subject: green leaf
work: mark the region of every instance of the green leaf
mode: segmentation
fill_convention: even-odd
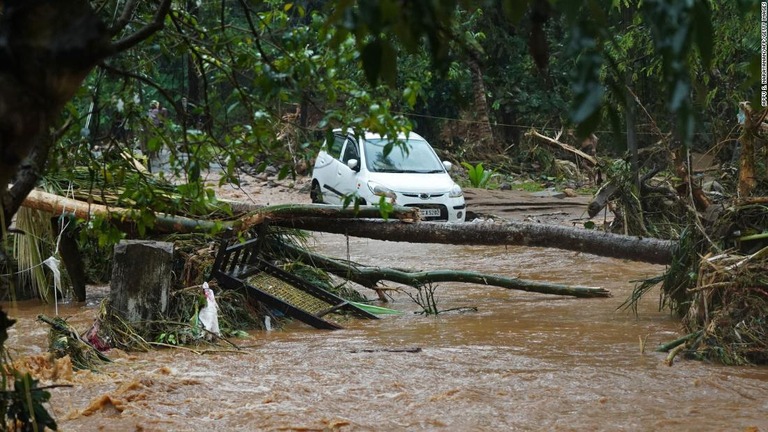
[[[380,214],[384,220],[389,220],[389,215],[393,212],[394,208],[393,204],[389,203],[385,196],[380,196],[378,205]]]
[[[472,165],[466,162],[461,162],[462,166],[464,166],[467,170],[470,183],[473,187],[481,188],[485,188],[488,182],[493,175],[493,171],[486,171],[482,163],[478,163],[476,166],[472,166]]]
[[[292,168],[288,165],[283,165],[285,166],[282,166],[277,176],[278,180],[282,180],[287,177],[290,173]]]

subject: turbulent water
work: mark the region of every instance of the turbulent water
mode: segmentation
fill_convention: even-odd
[[[54,307],[28,303],[2,306],[19,322],[12,328],[9,343],[15,359],[37,360],[48,383],[72,385],[52,390],[51,408],[62,430],[145,431],[278,430],[406,431],[415,430],[464,431],[534,430],[671,430],[768,430],[768,367],[726,367],[679,359],[670,367],[664,362],[666,354],[654,352],[653,347],[679,337],[679,321],[658,310],[658,293],[650,294],[639,306],[638,315],[618,309],[631,291],[635,280],[662,272],[662,267],[549,249],[404,244],[324,235],[316,237],[318,252],[367,264],[425,270],[440,269],[468,270],[559,283],[602,287],[613,291],[612,299],[576,299],[466,284],[440,284],[435,291],[440,309],[470,307],[478,310],[443,314],[435,318],[413,313],[420,308],[403,293],[394,293],[390,307],[407,312],[373,321],[349,320],[342,331],[317,331],[298,322],[271,332],[252,332],[249,339],[234,340],[243,350],[222,346],[221,351],[203,354],[188,350],[166,350],[134,354],[109,353],[116,360],[97,373],[68,371],[67,365],[51,366],[35,356],[47,350],[47,326],[34,321],[38,313],[55,314]],[[84,330],[98,312],[99,294],[94,292],[86,305],[60,305],[57,312]]]

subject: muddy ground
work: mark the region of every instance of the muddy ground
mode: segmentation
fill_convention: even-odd
[[[586,210],[592,195],[581,195],[554,190],[548,190],[537,192],[529,192],[521,190],[511,190],[464,188],[468,218],[498,218],[515,221],[570,225],[580,225],[589,220]],[[209,175],[208,181],[210,185],[216,187],[218,198],[258,205],[271,205],[291,203],[306,204],[311,203],[309,193],[311,177],[278,180],[273,176],[263,175],[255,176],[243,175],[239,186],[228,184],[218,186],[218,177],[215,173]],[[599,215],[596,219],[602,220]]]

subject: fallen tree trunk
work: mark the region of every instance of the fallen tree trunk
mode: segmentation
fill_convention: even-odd
[[[72,215],[79,219],[90,220],[95,217],[101,217],[122,222],[131,220],[139,212],[134,210],[91,203],[83,201],[72,199],[38,190],[32,190],[23,202],[22,206],[48,212],[55,216],[63,214]],[[212,232],[220,228],[220,224],[214,222],[189,218],[180,216],[162,215],[157,215],[155,225],[158,231],[183,233],[196,232]]]
[[[171,215],[158,215],[153,229],[159,232],[217,232],[228,227],[242,231],[264,222],[269,222],[273,225],[315,231],[344,234],[374,239],[416,243],[430,243],[472,245],[513,245],[556,248],[609,257],[660,264],[669,264],[677,242],[650,238],[626,236],[577,228],[541,224],[514,222],[495,222],[452,224],[431,222],[405,223],[395,220],[357,219],[361,217],[379,217],[379,209],[372,206],[363,206],[357,209],[336,206],[305,204],[301,205],[291,205],[266,207],[254,213],[250,213],[235,221],[211,221]],[[135,212],[131,210],[88,203],[34,190],[24,202],[24,206],[50,212],[55,215],[72,214],[81,219],[87,220],[96,215],[129,223]],[[390,218],[398,218],[407,222],[418,221],[418,210],[404,207],[396,207]]]
[[[465,245],[512,245],[555,248],[587,253],[601,256],[660,264],[670,264],[677,243],[672,241],[621,235],[570,227],[518,222],[495,222],[452,224],[429,222],[422,222],[415,224],[407,224],[390,221],[368,220],[345,220],[318,218],[304,218],[291,220],[273,221],[272,225],[382,240],[418,243],[431,243]]]
[[[618,191],[619,187],[609,181],[602,186],[592,200],[588,205],[587,211],[590,218],[595,217],[599,212],[605,208],[613,196]]]
[[[158,232],[166,233],[216,232],[229,227],[242,231],[265,222],[310,217],[321,217],[337,219],[350,218],[381,218],[379,207],[362,206],[358,208],[313,204],[287,204],[260,208],[249,213],[234,221],[221,221],[198,219],[176,215],[156,214],[153,230]],[[140,213],[138,210],[109,206],[68,198],[38,190],[32,190],[25,199],[22,206],[48,212],[56,216],[63,214],[70,214],[82,220],[89,220],[96,216],[128,223]],[[417,222],[420,218],[418,209],[409,207],[395,206],[389,217],[406,222]]]
[[[459,282],[494,286],[522,291],[582,298],[609,297],[610,292],[602,288],[596,287],[574,286],[534,281],[464,271],[439,270],[411,272],[389,268],[363,266],[352,262],[344,262],[330,258],[284,243],[278,244],[274,243],[271,245],[287,252],[289,257],[321,269],[369,288],[374,289],[382,280],[386,280],[406,285],[415,286],[438,282]]]

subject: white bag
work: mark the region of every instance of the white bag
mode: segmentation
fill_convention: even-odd
[[[207,303],[207,305],[199,311],[198,318],[204,329],[220,337],[220,334],[217,309],[218,310],[213,291],[209,286],[207,282],[203,282],[203,288]]]

